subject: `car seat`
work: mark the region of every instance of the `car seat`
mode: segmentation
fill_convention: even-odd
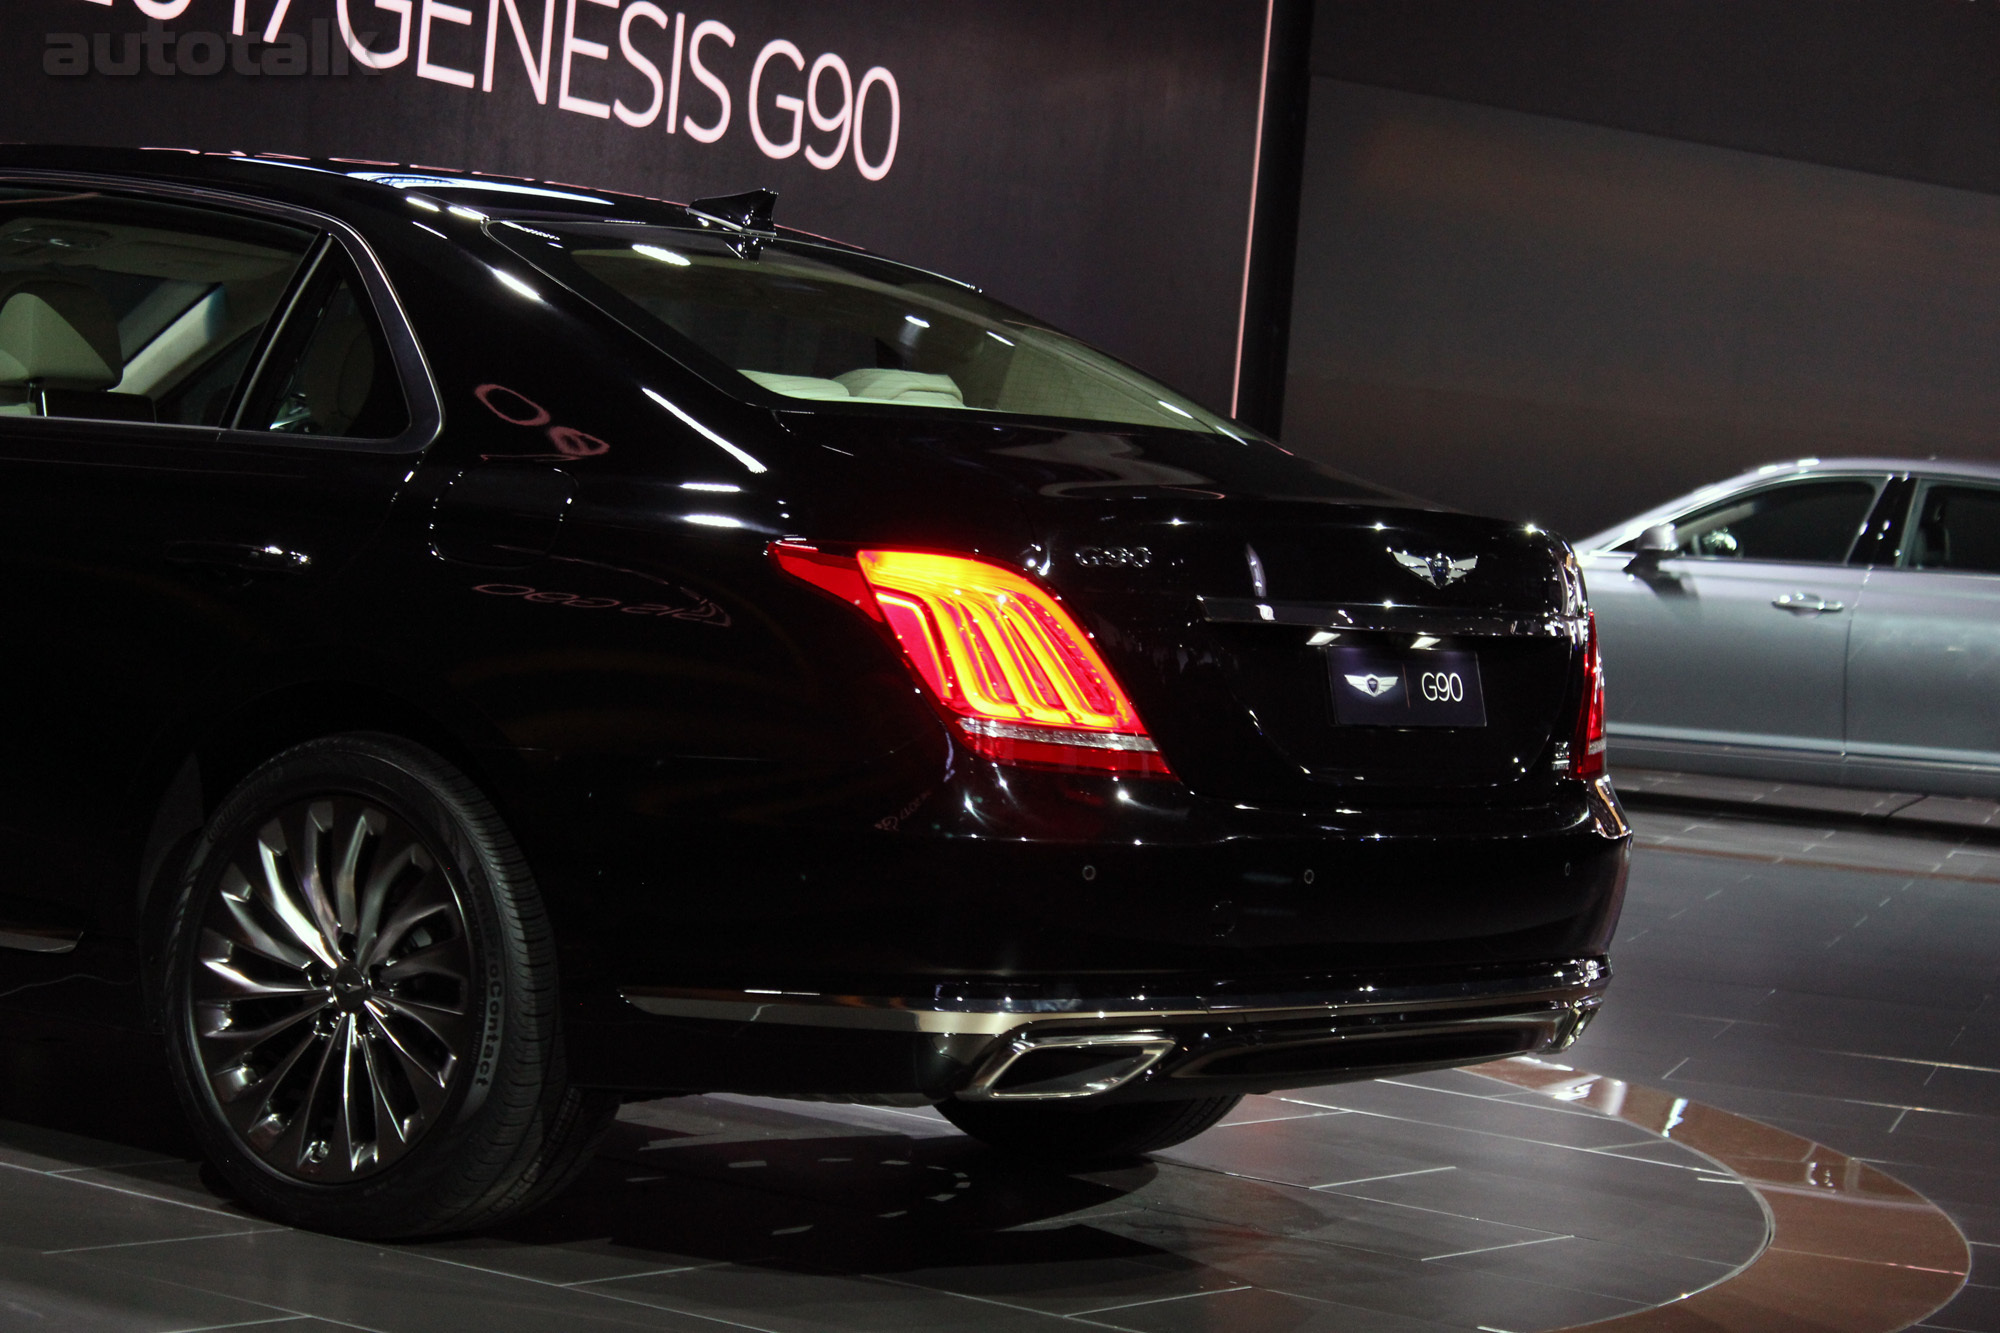
[[[310,434],[345,435],[367,407],[374,387],[376,367],[375,343],[367,322],[345,289],[332,301],[309,346],[299,373],[299,389],[309,414]]]
[[[834,378],[855,398],[878,402],[957,408],[964,406],[963,395],[957,383],[947,375],[882,368],[867,368],[847,372]]]
[[[43,394],[49,390],[98,392],[118,383],[123,365],[116,320],[105,297],[85,283],[32,275],[19,275],[0,280],[0,388],[16,390],[24,401],[0,406],[0,415],[42,415],[44,408]]]

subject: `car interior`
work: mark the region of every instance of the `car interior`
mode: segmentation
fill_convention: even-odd
[[[0,193],[0,416],[51,416],[217,426],[259,333],[289,284],[309,240],[306,233],[246,222],[243,237],[216,234],[215,216],[167,206],[107,201],[23,199]],[[187,226],[196,217],[209,223],[198,231]]]
[[[858,271],[801,247],[773,245],[745,257],[707,239],[673,237],[673,243],[603,246],[579,241],[568,255],[589,278],[603,284],[708,356],[771,393],[798,400],[1009,412],[1189,429],[1218,429],[1218,424],[1200,408],[1081,343],[1038,326],[962,287],[880,265],[882,273]]]
[[[2000,489],[1932,484],[1925,491],[1911,544],[1910,561],[1911,568],[1979,573],[2000,573]]]
[[[243,424],[282,433],[381,439],[395,436],[407,427],[410,417],[384,342],[351,276],[343,272],[314,281],[298,309],[309,318],[290,320],[273,357],[280,366],[289,361],[294,368],[272,397],[247,406]]]

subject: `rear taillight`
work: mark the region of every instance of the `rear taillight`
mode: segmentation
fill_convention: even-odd
[[[1575,737],[1572,743],[1573,775],[1586,780],[1606,772],[1606,744],[1604,722],[1605,688],[1594,614],[1588,613],[1584,687]]]
[[[941,553],[870,549],[851,557],[831,555],[801,543],[780,542],[769,548],[773,561],[788,574],[813,584],[888,625],[915,675],[952,719],[968,748],[999,763],[1144,775],[1172,776],[1134,708],[1090,639],[1057,598],[1018,571],[979,559]]]

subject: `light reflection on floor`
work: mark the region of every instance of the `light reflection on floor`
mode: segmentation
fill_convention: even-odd
[[[2000,1233],[2000,1128],[1993,1070],[2000,1067],[2000,847],[1646,812],[1609,1008],[1566,1062],[1633,1081],[1614,1108],[1598,1084],[1565,1100],[1463,1071],[1252,1099],[1210,1134],[1151,1161],[1080,1176],[1034,1171],[981,1150],[931,1113],[715,1096],[632,1105],[586,1181],[544,1213],[497,1233],[393,1247],[362,1245],[272,1227],[235,1209],[188,1156],[150,1044],[64,1033],[9,1014],[0,1023],[0,1322],[0,1327],[178,1331],[229,1326],[443,1333],[458,1329],[934,1329],[1501,1330],[1518,1333],[1631,1314],[1726,1278],[1763,1252],[1770,1197],[1792,1168],[1735,1160],[1763,1194],[1698,1150],[1652,1132],[1707,1103],[1798,1134],[1748,1142],[1832,1145],[1799,1169],[1875,1187],[1878,1169],[1935,1197],[1974,1243],[1972,1282],[1927,1328],[2000,1329],[1993,1264]],[[1707,1327],[1864,1327],[1851,1299],[1817,1323],[1781,1313],[1782,1290],[1756,1319],[1720,1319]],[[1619,1118],[1650,1085],[1665,1090],[1651,1123]],[[1780,1243],[1746,1274],[1790,1262]]]

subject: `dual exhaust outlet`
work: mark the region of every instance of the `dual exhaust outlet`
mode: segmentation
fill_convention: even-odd
[[[1371,1077],[1394,1070],[1448,1067],[1540,1051],[1559,1051],[1573,1042],[1596,1011],[1595,996],[1564,1003],[1471,1016],[1458,1015],[1358,1028],[1320,1026],[1254,1028],[1235,1041],[1205,1033],[1169,1075],[1196,1081],[1246,1079],[1281,1087]],[[1154,1070],[1183,1047],[1180,1039],[1161,1029],[1081,1032],[1019,1032],[998,1042],[956,1097],[974,1101],[1034,1101],[1094,1097],[1114,1092]]]
[[[960,1100],[992,1101],[1050,1100],[1096,1096],[1116,1090],[1156,1066],[1176,1049],[1178,1042],[1163,1032],[1157,1031],[1022,1034],[1005,1041],[982,1063],[971,1082],[956,1094]]]

